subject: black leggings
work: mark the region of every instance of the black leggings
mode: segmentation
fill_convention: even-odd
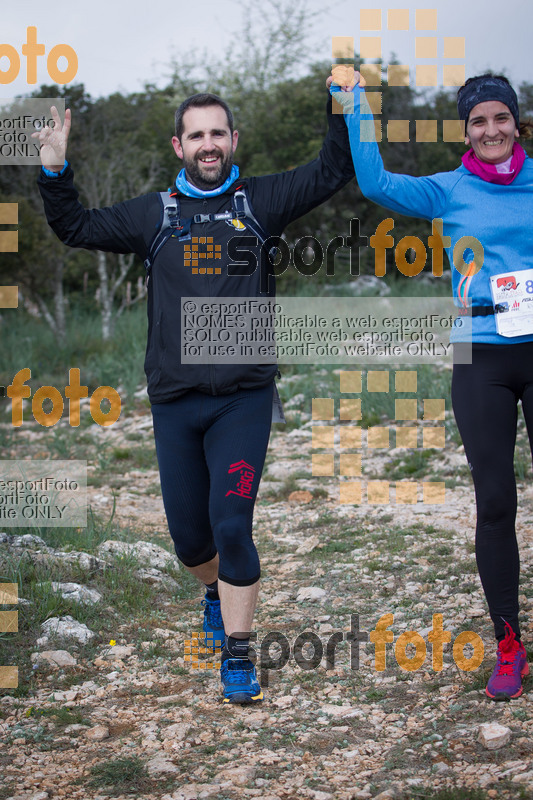
[[[253,509],[264,463],[271,428],[273,384],[264,387],[237,391],[232,394],[213,396],[192,390],[172,402],[151,405],[163,500],[169,528],[178,558],[188,567],[206,563],[219,554],[219,578],[233,585],[244,586],[254,584],[260,577],[259,559],[252,537]]]
[[[533,342],[506,345],[472,344],[472,364],[454,364],[452,384],[452,406],[474,482],[477,508],[476,543],[476,561],[498,641],[504,637],[504,620],[508,622],[519,638],[518,610],[519,558],[515,527],[517,496],[514,469],[514,454],[517,424],[517,402],[521,399],[531,450],[533,455]]]

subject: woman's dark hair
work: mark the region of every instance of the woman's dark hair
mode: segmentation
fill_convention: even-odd
[[[233,133],[233,115],[228,105],[221,98],[214,94],[210,93],[199,93],[187,98],[178,108],[175,113],[175,135],[180,141],[183,133],[183,118],[184,114],[189,108],[193,108],[213,106],[219,106],[225,111],[229,128],[232,135]]]

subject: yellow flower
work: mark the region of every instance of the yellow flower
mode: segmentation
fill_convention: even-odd
[[[114,646],[116,645],[116,641],[112,639],[109,644],[110,646]]]

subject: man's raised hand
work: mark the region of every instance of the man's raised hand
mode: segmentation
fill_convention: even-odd
[[[38,139],[41,146],[40,149],[41,163],[44,168],[54,172],[60,172],[63,168],[66,157],[67,144],[71,125],[71,110],[66,108],[64,121],[62,124],[56,106],[51,106],[51,113],[54,124],[53,128],[46,126],[39,131],[32,134],[32,138]]]

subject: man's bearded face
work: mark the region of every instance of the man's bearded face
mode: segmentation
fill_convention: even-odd
[[[175,136],[172,141],[177,155],[183,160],[187,178],[196,187],[203,190],[212,190],[224,183],[231,171],[233,160],[233,154],[237,145],[238,137],[237,130],[231,134],[225,111],[220,105],[188,108],[183,117],[184,130],[180,141]]]

